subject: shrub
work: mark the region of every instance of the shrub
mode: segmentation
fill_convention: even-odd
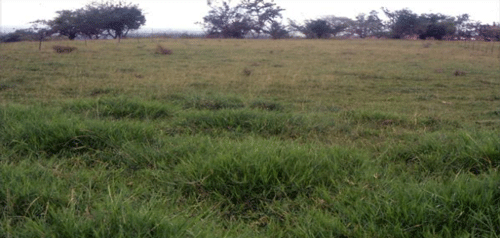
[[[64,46],[56,45],[57,46],[53,46],[53,49],[58,53],[70,53],[78,49],[75,47]]]
[[[171,50],[160,45],[157,45],[157,47],[155,53],[158,54],[169,55],[173,53],[172,50]]]
[[[460,70],[456,70],[454,73],[455,76],[464,76],[468,73],[467,72]]]

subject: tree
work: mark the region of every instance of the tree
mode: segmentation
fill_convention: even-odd
[[[208,15],[203,18],[203,23],[201,23],[206,32],[209,37],[237,38],[243,38],[252,30],[252,26],[251,19],[247,16],[243,10],[241,5],[234,6],[230,6],[229,2],[223,1],[221,5],[216,5],[212,2],[209,1],[209,5],[211,9],[208,14]]]
[[[480,29],[479,30],[479,35],[483,37],[487,41],[500,41],[500,25],[498,25],[495,23],[492,24],[494,25],[481,25]]]
[[[356,21],[353,22],[352,29],[353,33],[357,34],[360,38],[365,38],[369,36],[375,36],[379,37],[383,35],[384,33],[384,26],[383,22],[378,16],[378,12],[376,11],[371,11],[369,15],[364,14],[360,14],[356,17]]]
[[[103,32],[103,28],[100,23],[100,22],[96,20],[101,18],[101,14],[98,8],[90,6],[85,7],[87,8],[78,9],[76,14],[79,33],[80,34],[90,39],[98,39]]]
[[[338,34],[345,31],[355,24],[354,23],[352,19],[346,17],[328,16],[327,16],[322,18],[324,20],[330,25],[331,30],[330,34],[335,37]]]
[[[389,19],[388,26],[391,31],[391,37],[398,39],[402,38],[406,35],[413,35],[418,34],[419,27],[420,27],[418,15],[412,12],[411,10],[407,9],[398,10],[394,12],[392,12],[385,8],[381,8],[385,14]]]
[[[81,31],[80,28],[81,26],[79,20],[78,11],[64,10],[62,11],[55,12],[59,15],[55,18],[55,19],[48,22],[48,24],[52,29],[53,31],[58,33],[61,35],[67,36],[70,40],[74,40]]]
[[[94,3],[87,5],[87,9],[91,12],[94,19],[91,19],[98,23],[99,28],[106,32],[107,34],[115,39],[120,39],[127,36],[128,32],[131,30],[135,30],[140,28],[140,26],[144,25],[146,21],[145,17],[142,12],[137,5],[132,5],[131,3],[127,3],[120,1],[116,3],[111,1],[107,1],[109,2]]]
[[[432,37],[436,39],[441,40],[444,36],[448,35],[452,35],[456,32],[455,23],[455,18],[444,15],[439,13],[437,14],[422,14],[419,18],[419,39],[425,39],[429,37]]]
[[[329,38],[332,34],[336,34],[336,29],[332,28],[328,21],[324,19],[306,20],[304,25],[299,24],[294,21],[289,19],[289,25],[291,30],[292,28],[292,31],[299,32],[305,35],[306,37],[307,38],[312,39],[316,38],[320,39],[325,38]]]
[[[319,39],[324,38],[329,38],[330,36],[333,32],[334,31],[326,20],[320,19],[316,19],[318,20],[312,20],[306,21],[305,29],[306,27],[306,32],[312,33],[314,37]]]
[[[32,27],[30,29],[34,34],[39,42],[39,51],[41,51],[42,43],[45,39],[53,34],[54,34],[54,32],[50,27],[47,21],[45,20],[38,20],[29,23],[32,23]]]
[[[8,43],[17,42],[28,40],[37,40],[37,35],[30,29],[19,29],[14,32],[0,36],[0,42]]]
[[[250,20],[251,24],[251,29],[258,37],[261,33],[265,33],[265,27],[270,28],[273,23],[276,28],[276,19],[282,18],[281,12],[285,10],[278,6],[271,0],[271,2],[267,2],[264,0],[243,0],[241,4],[240,3],[241,8],[245,11]]]
[[[263,32],[270,35],[272,38],[273,39],[277,39],[288,38],[289,36],[289,32],[283,24],[277,22],[273,22],[269,27],[264,29]]]

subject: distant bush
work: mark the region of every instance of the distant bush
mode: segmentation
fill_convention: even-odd
[[[35,36],[34,33],[28,30],[15,30],[17,31],[8,34],[2,35],[0,38],[0,42],[8,43],[24,41],[35,40]]]
[[[77,48],[75,47],[64,46],[56,45],[57,46],[53,46],[53,49],[58,53],[70,53],[75,50],[77,50]]]

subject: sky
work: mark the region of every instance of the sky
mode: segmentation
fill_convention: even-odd
[[[324,16],[331,15],[353,18],[360,13],[368,13],[372,10],[378,10],[380,18],[384,17],[380,7],[385,7],[392,11],[407,8],[418,14],[425,13],[441,13],[447,15],[455,16],[466,13],[470,15],[472,20],[479,21],[485,24],[491,24],[495,22],[500,22],[500,0],[409,0],[403,1],[397,0],[273,0],[277,5],[285,9],[283,13],[284,23],[288,18],[300,22],[307,19],[312,19]],[[145,14],[147,22],[143,29],[150,29],[182,31],[202,31],[202,27],[195,22],[200,22],[210,9],[206,0],[127,0],[125,1],[139,5]],[[14,28],[29,27],[29,22],[39,19],[53,19],[56,15],[56,11],[78,9],[93,1],[91,0],[0,0],[0,31],[10,31]],[[233,3],[239,1],[233,0]]]

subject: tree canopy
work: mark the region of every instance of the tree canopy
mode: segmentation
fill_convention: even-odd
[[[268,33],[273,32],[274,36],[283,35],[285,29],[281,27],[279,31],[276,27],[280,26],[277,20],[282,18],[281,12],[285,10],[279,7],[275,3],[262,0],[244,0],[240,3],[236,5],[232,5],[227,1],[218,2],[209,0],[208,4],[211,8],[208,14],[203,19],[202,25],[209,37],[236,38],[242,38],[252,32],[257,38],[263,33]]]
[[[487,25],[471,20],[468,14],[450,16],[438,13],[425,13],[419,15],[406,8],[393,11],[382,7],[382,11],[389,20],[384,21],[380,18],[377,11],[359,14],[354,19],[338,16],[325,16],[300,22],[288,19],[288,24],[283,24],[283,14],[285,10],[271,0],[206,0],[210,10],[200,23],[208,37],[223,38],[267,37],[278,39],[297,36],[294,32],[302,34],[307,38],[321,38],[340,37],[345,38],[388,37],[397,39],[406,38],[435,39],[440,40],[444,38],[449,39],[461,37],[484,39],[489,41],[496,40],[500,41],[500,24]],[[120,39],[127,36],[130,31],[138,29],[146,23],[146,19],[141,9],[136,5],[119,0],[103,0],[99,2],[94,2],[75,10],[62,10],[56,12],[57,16],[51,20],[38,20],[36,25],[44,25],[49,27],[18,30],[12,33],[0,37],[0,41],[5,42],[45,38],[44,34],[57,33],[72,40],[78,37],[84,37],[90,39],[97,39],[101,37],[111,37],[115,39]]]
[[[52,20],[46,22],[51,27],[52,31],[68,37],[71,41],[79,35],[90,38],[98,38],[101,36],[109,36],[115,39],[118,38],[126,37],[130,30],[135,30],[140,28],[146,21],[141,9],[136,5],[120,1],[117,2],[110,1],[106,2],[94,2],[82,8],[75,10],[64,10],[56,12],[57,16]]]

